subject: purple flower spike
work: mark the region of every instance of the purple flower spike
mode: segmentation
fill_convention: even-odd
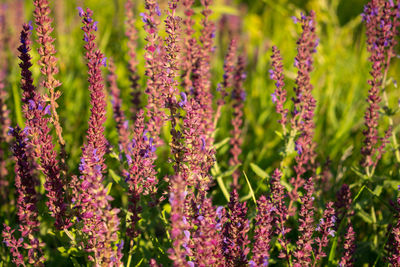
[[[111,262],[115,261],[115,265],[121,265],[122,252],[114,249],[114,245],[118,240],[117,232],[119,227],[118,209],[113,209],[110,202],[112,199],[107,193],[107,189],[103,184],[103,173],[106,168],[104,160],[104,156],[107,150],[107,141],[104,135],[104,124],[106,120],[106,98],[104,92],[104,86],[101,65],[104,65],[106,59],[96,45],[96,36],[94,30],[94,21],[92,18],[93,13],[89,8],[82,15],[83,31],[88,42],[84,45],[86,51],[85,56],[87,61],[88,73],[89,89],[92,107],[89,119],[89,129],[87,130],[86,141],[82,149],[80,177],[73,178],[74,188],[73,193],[80,210],[83,227],[81,231],[87,234],[85,245],[85,250],[93,254],[88,259],[99,265],[112,266]],[[84,190],[82,185],[90,185],[90,190]]]

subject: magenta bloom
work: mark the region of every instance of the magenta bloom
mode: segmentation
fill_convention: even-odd
[[[52,136],[48,127],[50,120],[48,116],[49,106],[45,104],[41,95],[37,92],[32,79],[32,74],[29,68],[32,66],[31,57],[29,54],[31,41],[30,42],[31,26],[24,23],[20,38],[21,44],[19,48],[21,63],[20,62],[21,74],[21,87],[23,91],[22,96],[23,107],[22,108],[26,120],[26,124],[30,139],[30,143],[33,149],[33,156],[40,161],[39,167],[45,176],[46,180],[44,185],[48,199],[47,205],[51,214],[55,219],[55,225],[58,229],[69,226],[69,220],[65,215],[66,209],[65,200],[64,183],[61,178],[60,173],[60,166],[55,149]]]
[[[85,11],[79,9],[79,14],[82,18],[85,44],[87,62],[89,77],[89,88],[91,100],[91,109],[86,143],[82,149],[82,155],[80,169],[81,174],[80,179],[74,178],[75,189],[73,201],[78,211],[78,219],[83,220],[83,227],[81,231],[85,234],[86,239],[85,247],[86,251],[90,252],[89,259],[99,265],[119,265],[122,255],[121,250],[114,250],[114,244],[118,239],[117,233],[120,222],[117,216],[119,210],[111,208],[110,202],[113,198],[107,194],[107,190],[102,183],[105,166],[104,161],[104,156],[107,146],[107,142],[104,135],[104,123],[106,119],[106,106],[101,69],[106,63],[104,55],[98,50],[95,41],[95,31],[94,22],[92,18],[93,13],[89,8]]]
[[[247,219],[247,212],[246,203],[240,203],[238,194],[236,190],[232,190],[230,197],[230,200],[228,204],[229,211],[227,215],[227,220],[223,228],[223,238],[222,242],[223,254],[225,258],[227,266],[241,266],[247,264],[247,255],[249,252],[248,244],[251,242],[248,239],[249,223]]]
[[[254,239],[255,241],[253,251],[252,250],[253,256],[251,262],[254,266],[268,266],[269,259],[270,255],[270,243],[273,233],[273,222],[274,218],[273,216],[275,209],[272,203],[265,196],[261,196],[257,202],[258,209],[257,210],[257,215],[255,219],[255,230]]]

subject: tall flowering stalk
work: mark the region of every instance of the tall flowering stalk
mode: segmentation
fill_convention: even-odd
[[[400,263],[400,197],[398,197],[397,200],[397,205],[396,207],[397,213],[395,216],[396,221],[391,231],[390,236],[388,247],[389,254],[388,259],[390,263],[394,266],[398,266]],[[400,186],[399,189],[400,191]]]
[[[196,39],[193,35],[197,32],[192,28],[195,23],[192,17],[195,13],[193,9],[194,0],[182,0],[182,4],[184,8],[184,12],[185,16],[183,20],[183,30],[184,34],[183,36],[182,57],[181,62],[182,76],[182,85],[186,94],[189,94],[193,88],[193,83],[192,79],[193,73],[196,63],[196,55],[199,51],[199,46]]]
[[[232,121],[233,128],[231,132],[232,138],[230,139],[230,143],[232,146],[230,152],[232,156],[228,163],[232,166],[236,166],[242,163],[239,157],[242,153],[241,146],[243,142],[242,132],[243,120],[243,113],[244,103],[246,95],[245,91],[243,87],[243,83],[246,77],[245,70],[245,66],[246,64],[244,56],[240,56],[238,59],[237,65],[234,72],[233,81],[233,88],[231,96],[232,97],[233,115]],[[240,172],[238,168],[232,175],[233,179],[233,186],[238,189],[239,183]]]
[[[119,138],[119,147],[120,153],[127,154],[129,150],[130,140],[129,126],[129,122],[126,118],[124,113],[122,109],[122,100],[120,96],[120,91],[117,84],[117,77],[115,73],[116,69],[114,63],[110,58],[108,66],[109,70],[109,74],[107,78],[110,88],[109,87],[111,97],[111,101],[113,108],[113,112],[114,118],[118,132]]]
[[[193,87],[194,89],[193,93],[200,106],[202,111],[201,118],[201,132],[206,142],[206,148],[208,149],[212,146],[213,140],[214,125],[213,118],[214,111],[212,105],[212,99],[210,78],[211,76],[210,70],[211,56],[213,52],[213,42],[215,27],[214,23],[210,20],[210,16],[212,13],[210,6],[212,4],[212,0],[200,0],[203,7],[201,13],[203,16],[201,23],[202,27],[201,31],[199,52],[197,54],[196,65],[194,71]]]
[[[273,212],[275,228],[275,232],[278,241],[281,246],[281,250],[279,254],[279,258],[285,258],[288,264],[291,265],[291,257],[288,246],[290,241],[287,238],[287,234],[292,230],[285,225],[289,217],[288,210],[285,203],[285,188],[281,185],[280,180],[282,175],[279,169],[275,169],[271,177],[271,191],[273,207]]]
[[[55,226],[60,229],[69,226],[69,220],[66,216],[66,210],[64,184],[60,176],[60,168],[53,142],[52,136],[48,127],[50,111],[50,105],[46,106],[41,95],[39,95],[33,83],[32,76],[30,69],[32,65],[29,53],[31,44],[30,37],[32,26],[25,23],[21,35],[21,44],[19,48],[21,63],[20,62],[21,73],[22,101],[23,105],[22,110],[25,116],[26,122],[34,157],[39,160],[39,168],[45,176],[46,180],[44,186],[47,192],[46,195],[48,198],[47,204],[51,214],[55,219]]]
[[[8,69],[6,50],[6,36],[7,38],[6,28],[5,7],[1,5],[0,10],[0,128],[1,126],[0,138],[0,199],[2,203],[6,203],[9,181],[8,183],[7,176],[8,172],[7,167],[9,160],[7,160],[7,153],[4,146],[5,144],[9,144],[10,140],[10,137],[7,133],[7,131],[11,125],[10,114],[6,101],[8,97],[8,94],[6,88],[6,80]]]
[[[340,260],[339,266],[353,266],[354,262],[355,242],[355,232],[351,222],[351,216],[353,216],[354,212],[352,208],[352,198],[350,189],[347,184],[343,184],[339,191],[337,192],[336,196],[336,200],[334,204],[335,210],[336,226],[335,228],[339,230],[341,225],[346,222],[347,228],[343,243],[343,248],[344,250],[342,258]]]
[[[138,74],[137,66],[138,64],[136,52],[137,46],[137,36],[138,32],[135,26],[135,19],[133,9],[134,6],[132,0],[127,0],[125,4],[126,28],[125,35],[127,36],[128,40],[127,44],[128,48],[129,62],[129,67],[131,86],[132,91],[131,92],[131,98],[132,96],[131,103],[132,103],[131,107],[131,111],[132,121],[135,121],[140,108],[141,102],[141,92],[139,86],[139,80],[140,78]]]
[[[185,200],[188,192],[185,189],[185,182],[183,178],[179,174],[172,177],[170,193],[169,197],[169,201],[171,206],[171,224],[172,228],[170,234],[172,241],[172,247],[168,251],[170,259],[174,261],[174,266],[189,266],[190,263],[193,267],[193,262],[188,261],[187,257],[191,255],[191,234],[189,230],[190,226],[184,212]]]
[[[186,182],[192,189],[197,188],[200,195],[204,196],[208,190],[212,179],[209,173],[210,169],[214,163],[214,157],[215,151],[212,149],[207,150],[204,137],[201,134],[201,111],[200,106],[194,98],[186,99],[186,94],[182,93],[183,98],[179,103],[186,113],[185,117],[183,119],[182,130],[183,138],[185,141],[185,145],[183,152],[182,161],[188,164],[182,165],[181,171],[182,175],[186,178]]]
[[[3,241],[11,250],[14,257],[12,261],[16,264],[25,266],[25,262],[37,266],[44,266],[45,259],[41,248],[45,246],[36,237],[39,231],[38,209],[37,211],[38,198],[35,187],[39,182],[35,174],[35,164],[31,157],[32,154],[28,142],[27,131],[22,131],[18,126],[9,131],[15,139],[12,149],[16,163],[15,168],[15,184],[17,191],[17,211],[19,226],[18,230],[21,234],[21,238],[17,241],[14,236],[14,231],[6,225],[3,234]],[[28,255],[25,261],[19,250],[22,246],[26,250]]]
[[[218,108],[215,114],[214,123],[215,128],[219,119],[223,105],[225,105],[225,99],[228,95],[230,90],[232,90],[236,64],[237,44],[237,39],[232,39],[229,45],[227,53],[224,60],[224,70],[223,79],[222,83],[218,85],[218,90],[220,91],[221,97],[217,102]]]
[[[334,203],[330,201],[327,205],[322,218],[321,218],[316,230],[320,233],[320,236],[315,239],[315,241],[318,247],[314,252],[315,259],[313,265],[314,266],[316,266],[317,262],[325,257],[326,257],[326,253],[324,252],[324,248],[328,246],[329,240],[329,236],[334,238],[335,234],[335,230],[334,230],[337,220],[336,221],[335,211],[333,207]]]
[[[344,249],[344,253],[341,259],[340,258],[339,266],[342,267],[348,266],[350,267],[354,266],[354,255],[356,247],[355,244],[355,233],[352,225],[350,224],[347,228],[347,230],[344,239],[344,243],[343,247]],[[398,258],[390,262],[395,266],[399,264],[400,264],[400,252]],[[397,246],[398,249],[400,243],[400,241]],[[396,247],[395,245],[394,248]]]
[[[294,258],[294,262],[293,266],[296,267],[307,266],[311,264],[312,246],[315,240],[312,237],[314,230],[314,205],[314,199],[313,195],[314,191],[314,185],[311,177],[304,186],[306,193],[301,199],[301,209],[299,215],[299,235],[298,240],[296,243],[297,250],[293,254]]]
[[[247,259],[247,255],[249,252],[249,248],[247,247],[250,241],[248,239],[249,223],[246,217],[247,213],[246,203],[240,203],[238,194],[235,189],[231,192],[230,199],[228,204],[229,212],[227,215],[227,221],[223,228],[223,254],[225,258],[226,262],[226,266],[242,266],[248,263]]]
[[[274,219],[273,214],[276,209],[273,205],[271,201],[264,196],[261,196],[257,201],[257,214],[255,220],[255,232],[254,237],[255,241],[253,251],[253,258],[249,263],[253,266],[268,266],[270,254],[271,245],[270,244],[273,233],[273,223]]]
[[[156,150],[153,138],[147,136],[147,130],[145,129],[144,116],[143,110],[140,110],[137,114],[132,141],[129,145],[128,149],[127,158],[129,169],[125,174],[126,180],[129,186],[129,194],[130,202],[129,209],[132,214],[128,221],[130,224],[127,231],[128,236],[132,238],[138,235],[136,224],[139,220],[139,213],[141,212],[141,208],[139,205],[141,195],[154,195],[157,189],[156,186],[158,182],[155,169],[154,162],[156,158],[155,150]]]
[[[89,76],[89,85],[91,109],[86,143],[82,149],[81,163],[79,168],[81,173],[80,180],[74,179],[75,187],[73,202],[79,211],[78,218],[83,220],[83,225],[82,232],[85,238],[84,246],[86,251],[90,252],[89,259],[94,262],[97,266],[119,266],[122,255],[120,250],[114,250],[114,244],[118,239],[117,233],[120,221],[117,216],[119,210],[111,208],[110,202],[113,198],[107,194],[107,190],[102,183],[103,181],[103,173],[105,169],[104,156],[107,146],[107,142],[104,135],[104,125],[106,118],[106,105],[104,91],[103,79],[101,71],[101,66],[106,65],[106,59],[102,53],[97,49],[94,32],[97,30],[97,23],[92,18],[93,13],[89,8],[84,11],[79,7],[79,15],[82,17],[84,36],[87,63]]]
[[[193,243],[196,266],[202,267],[211,266],[224,266],[225,264],[224,258],[222,254],[222,236],[220,233],[225,217],[224,209],[221,207],[215,208],[212,204],[211,199],[206,198],[202,201],[194,222],[197,228],[193,235]]]
[[[182,134],[177,127],[179,123],[179,115],[181,108],[176,98],[179,94],[177,77],[179,70],[178,58],[180,50],[179,37],[180,39],[180,17],[176,16],[176,11],[179,0],[172,0],[168,2],[169,9],[167,18],[165,19],[165,24],[167,36],[165,40],[165,50],[164,69],[162,77],[164,90],[163,93],[163,97],[165,100],[165,107],[169,109],[169,119],[171,123],[171,135],[172,139],[170,144],[172,157],[173,157],[175,173],[179,173],[181,168],[183,153]],[[184,92],[182,96],[182,101],[186,101]]]
[[[158,27],[160,23],[159,18],[161,14],[156,0],[146,0],[145,5],[147,12],[141,14],[143,22],[145,23],[144,28],[147,34],[145,39],[147,43],[145,46],[145,53],[144,57],[146,61],[145,65],[146,69],[145,74],[148,78],[145,92],[148,97],[148,102],[146,108],[149,118],[148,129],[151,135],[154,139],[157,146],[161,145],[162,142],[159,136],[160,132],[165,120],[165,114],[162,109],[165,105],[164,99],[161,95],[162,85],[159,78],[161,69],[160,66],[160,58],[163,58],[164,53],[160,38],[158,35]]]
[[[60,144],[64,147],[65,142],[62,136],[62,128],[60,125],[57,110],[58,105],[56,101],[61,96],[61,92],[56,90],[62,83],[55,78],[59,71],[57,65],[57,58],[54,56],[56,52],[53,44],[55,39],[50,36],[53,30],[51,24],[53,20],[49,15],[51,11],[47,0],[34,0],[34,5],[35,7],[34,14],[38,39],[39,46],[38,52],[40,56],[39,64],[41,67],[41,71],[44,76],[42,86],[49,91],[44,100],[50,102],[52,119],[52,123],[54,124]]]
[[[389,137],[392,133],[390,127],[384,138],[379,138],[378,130],[379,120],[379,112],[381,99],[381,91],[384,90],[387,74],[391,59],[395,54],[394,50],[397,43],[395,38],[398,34],[398,28],[400,24],[398,6],[394,5],[393,1],[376,0],[372,0],[364,7],[363,19],[366,25],[367,44],[367,48],[370,55],[369,59],[372,64],[372,69],[370,73],[372,77],[367,83],[371,86],[368,92],[367,102],[369,104],[364,117],[365,121],[364,140],[364,144],[361,150],[363,157],[361,162],[362,166],[366,168],[366,172],[368,176],[372,175],[374,171],[377,162],[380,158]],[[389,120],[392,127],[394,122]],[[387,105],[387,98],[385,93],[386,101]],[[377,143],[381,141],[380,145]]]
[[[273,103],[275,104],[276,112],[282,117],[278,122],[282,125],[283,133],[285,136],[287,131],[287,126],[286,128],[288,110],[283,107],[286,102],[287,93],[283,86],[285,86],[284,79],[282,58],[279,50],[276,46],[272,46],[272,51],[273,53],[271,57],[272,63],[272,69],[268,72],[270,72],[270,78],[275,81],[275,86],[276,88],[272,96]]]
[[[312,10],[309,16],[302,15],[300,19],[303,31],[297,43],[297,55],[295,58],[295,66],[298,70],[296,81],[296,85],[294,89],[296,95],[293,99],[294,105],[293,117],[291,121],[293,139],[298,132],[300,135],[295,142],[295,149],[297,152],[295,169],[296,177],[291,178],[291,183],[293,186],[290,196],[291,200],[289,206],[289,212],[293,212],[293,204],[298,198],[298,194],[297,190],[303,186],[305,182],[303,175],[308,169],[312,169],[316,157],[315,148],[315,142],[313,141],[315,125],[313,119],[316,105],[316,101],[312,95],[313,86],[310,82],[310,73],[313,68],[313,61],[312,54],[316,52],[316,46],[318,45],[317,38],[315,31],[315,14]]]
[[[337,192],[336,196],[336,200],[334,205],[335,207],[335,216],[337,219],[337,225],[340,225],[341,221],[347,217],[345,216],[351,216],[354,212],[352,209],[352,198],[350,189],[348,185],[347,184],[343,184],[339,191]],[[349,217],[348,220],[350,219]]]

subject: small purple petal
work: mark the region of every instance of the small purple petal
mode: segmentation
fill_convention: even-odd
[[[82,8],[81,7],[77,7],[79,14],[80,17],[84,16],[84,12]]]
[[[51,115],[51,109],[50,111],[51,106],[49,105],[47,105],[44,111],[44,114],[49,115]]]

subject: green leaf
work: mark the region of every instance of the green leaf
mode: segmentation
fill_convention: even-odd
[[[377,185],[374,190],[373,192],[375,196],[380,196],[381,193],[383,188],[381,185]]]
[[[136,266],[140,266],[143,261],[143,257],[136,265]]]
[[[280,139],[284,140],[284,138],[283,133],[279,131],[275,131],[275,133],[278,137],[279,136]]]
[[[255,204],[257,207],[257,202],[255,197],[254,192],[250,183],[250,181],[249,181],[247,176],[245,172],[243,170],[243,173],[244,175],[250,190],[250,193]]]
[[[400,182],[395,180],[384,180],[384,182],[383,183],[385,187],[390,187],[395,190],[398,190],[398,186],[400,185]]]
[[[291,192],[293,188],[292,187],[290,184],[285,181],[281,179],[280,182],[286,189],[288,192]]]
[[[112,179],[118,184],[119,184],[122,179],[122,178],[118,175],[111,169],[109,169],[109,172]]]
[[[109,195],[112,187],[112,183],[110,183],[112,182],[108,183],[107,188],[107,195]]]
[[[228,177],[232,175],[241,165],[242,164],[237,164],[239,165],[236,165],[230,168],[226,171],[221,174],[220,176],[224,177]]]
[[[219,186],[226,200],[229,202],[230,195],[222,179],[222,176],[221,175],[216,178],[216,179]]]
[[[250,166],[251,168],[254,172],[258,176],[263,179],[268,178],[269,178],[269,175],[257,165],[253,163],[250,163]]]
[[[70,257],[71,260],[74,266],[75,267],[80,267],[81,266],[78,262],[74,257]]]
[[[63,254],[66,253],[66,249],[63,247],[58,247],[57,250]]]
[[[355,208],[359,211],[356,214],[363,219],[366,223],[371,224],[373,223],[373,220],[370,214],[366,213],[362,208],[358,202],[355,206]]]
[[[230,138],[228,137],[222,140],[216,144],[214,146],[215,149],[218,150],[223,146],[229,142],[230,140]]]

